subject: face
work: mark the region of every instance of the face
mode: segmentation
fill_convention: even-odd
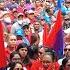
[[[68,45],[64,48],[64,52],[65,56],[69,57],[70,55],[70,45]]]
[[[34,27],[36,30],[39,30],[40,26],[40,23],[39,22],[35,22]]]
[[[27,48],[21,48],[20,47],[19,52],[22,58],[25,58],[26,56],[28,51]]]
[[[66,3],[66,5],[65,3],[66,7],[70,7],[70,3]]]
[[[10,35],[8,40],[8,44],[12,47],[15,47],[16,46],[16,42],[17,40],[16,36],[12,35]]]
[[[70,58],[66,64],[65,70],[66,68],[66,70],[70,70]]]
[[[52,62],[52,57],[49,55],[44,55],[42,61],[42,63],[45,69],[46,67],[46,70],[49,66],[53,61]]]
[[[23,15],[20,15],[18,18],[18,20],[23,20]]]
[[[41,61],[43,57],[45,52],[44,48],[40,48],[42,49],[39,49],[39,50],[38,54],[40,59]]]
[[[69,24],[70,22],[70,18],[66,18],[65,20],[64,18],[64,23],[67,24]]]
[[[13,58],[12,57],[12,62],[21,62],[21,58],[19,54],[15,54]]]
[[[46,23],[44,19],[41,19],[41,24],[43,27],[45,23]]]
[[[30,31],[29,28],[25,28],[24,31],[25,35],[29,35]]]
[[[40,1],[36,1],[36,6],[38,7],[42,6],[41,5]]]
[[[28,13],[28,18],[31,19],[35,18],[34,17],[34,13],[30,13],[29,15]]]
[[[14,69],[15,70],[23,70],[23,68],[21,64],[17,63]]]

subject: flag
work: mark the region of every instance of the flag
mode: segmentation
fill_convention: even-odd
[[[59,10],[57,15],[57,19],[55,23],[54,24],[54,25],[50,31],[50,32],[47,38],[46,37],[47,41],[46,39],[46,44],[48,47],[49,48],[53,48],[56,52],[56,53],[60,58],[60,55],[63,55],[63,37],[62,24],[63,20],[62,19],[62,15],[60,10]]]
[[[57,15],[57,19],[55,23],[54,24],[54,25],[50,31],[49,34],[46,39],[47,39],[46,42],[47,46],[51,47],[51,49],[55,41],[57,33],[58,33],[62,26],[62,18],[61,11],[59,10]]]
[[[3,27],[1,21],[0,22],[0,70],[5,70],[3,69],[6,65],[6,61],[5,52],[4,44],[3,35]]]
[[[46,46],[46,42],[49,31],[49,26],[46,24],[44,24],[44,28],[43,35],[43,46]]]
[[[61,9],[62,3],[65,1],[63,0],[57,0],[57,6],[58,10]]]

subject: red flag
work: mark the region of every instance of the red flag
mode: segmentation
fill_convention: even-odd
[[[0,22],[0,68],[2,68],[6,66],[6,62],[5,53],[4,43],[3,36],[3,27],[1,21]]]
[[[46,23],[44,26],[43,38],[43,45],[46,46],[46,42],[49,31],[49,27]]]
[[[54,44],[56,37],[57,34],[60,29],[61,29],[62,25],[62,18],[61,11],[59,10],[57,15],[57,19],[49,34],[47,38],[46,39],[46,44],[47,46],[52,48],[53,44]]]

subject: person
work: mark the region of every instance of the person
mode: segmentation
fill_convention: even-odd
[[[33,45],[29,47],[29,55],[31,62],[33,62],[37,60],[38,58],[38,47],[35,45]]]
[[[19,44],[16,50],[18,53],[19,51],[20,56],[21,54],[21,59],[23,64],[27,70],[30,70],[30,68],[32,64],[28,55],[29,51],[28,53],[28,45],[27,44],[22,42],[23,43]]]
[[[57,61],[56,63],[56,58],[55,54],[53,50],[51,52],[51,50],[47,52],[46,52],[43,57],[42,60],[42,65],[43,65],[42,69],[44,70],[48,69],[46,70],[59,70],[59,65]]]
[[[11,2],[9,2],[6,6],[6,7],[8,10],[12,10],[13,8],[17,8],[18,7],[18,3],[17,5],[16,0],[11,0]]]
[[[18,16],[17,21],[12,25],[11,29],[11,33],[15,34],[16,36],[16,32],[20,29],[22,30],[23,24],[23,13],[19,13]]]
[[[22,63],[18,62],[14,63],[12,63],[10,69],[8,70],[24,70],[23,67]]]
[[[64,49],[64,57],[58,60],[58,62],[61,66],[62,64],[62,60],[67,57],[70,57],[70,45],[68,44],[67,44]]]
[[[21,57],[19,53],[15,51],[11,53],[10,56],[10,60],[8,65],[7,66],[7,70],[10,69],[11,64],[14,62],[14,63],[19,62],[23,63],[21,61]]]
[[[13,51],[15,51],[17,47],[16,44],[17,39],[15,35],[13,34],[8,34],[8,42],[7,40],[8,43],[6,49],[5,47],[6,58],[7,56],[7,61],[9,61],[10,55]]]
[[[10,62],[21,62],[21,57],[19,53],[15,51],[11,53],[10,56]]]
[[[63,59],[62,64],[63,65],[61,65],[59,70],[70,70],[70,57]]]
[[[37,48],[38,47],[40,38],[38,34],[34,33],[32,33],[30,41],[30,45],[33,46],[34,44]]]
[[[53,50],[50,50],[50,49],[45,49],[45,52],[44,51],[43,52],[42,51],[40,51],[42,55],[42,59],[40,59],[40,61],[39,60],[33,63],[33,64],[31,68],[32,70],[51,70],[54,69],[54,70],[59,70],[59,64],[56,62],[56,59],[55,59],[55,54]],[[43,49],[44,50],[44,49]],[[39,54],[40,54],[40,53]],[[39,55],[40,56],[40,55]]]

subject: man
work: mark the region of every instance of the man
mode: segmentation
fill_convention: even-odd
[[[65,57],[70,57],[70,44],[67,44],[65,48],[64,49],[64,57],[58,60],[58,62],[61,66],[62,64],[62,62]]]

